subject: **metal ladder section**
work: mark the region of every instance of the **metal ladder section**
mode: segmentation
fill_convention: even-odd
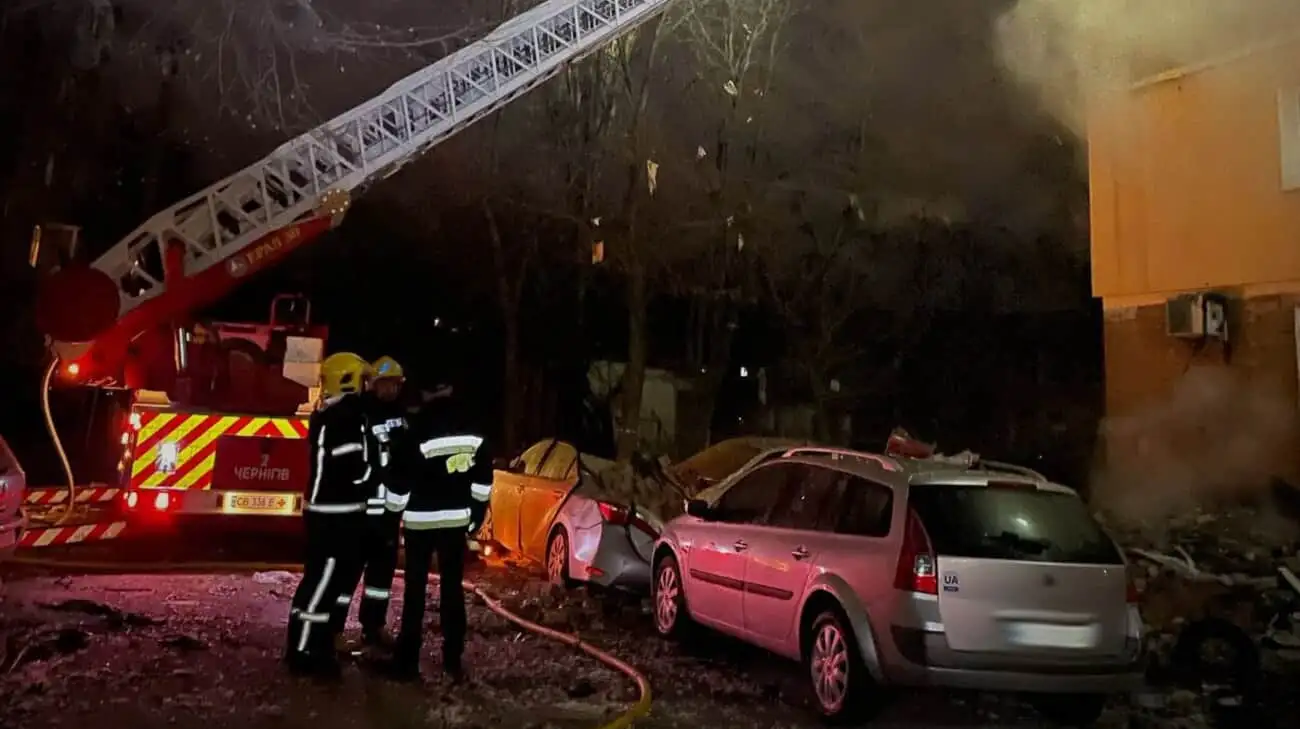
[[[277,148],[262,160],[155,215],[94,262],[93,267],[109,275],[119,288],[119,317],[164,291],[161,267],[164,246],[170,238],[185,244],[185,275],[193,275],[218,264],[270,233],[312,214],[326,191],[352,192],[388,176],[435,145],[462,130],[558,73],[566,63],[578,60],[657,15],[673,0],[549,0],[497,27],[490,35],[400,80],[375,97]]]

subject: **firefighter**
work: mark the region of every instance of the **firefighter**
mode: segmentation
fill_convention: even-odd
[[[310,418],[308,435],[311,453],[311,477],[303,506],[306,537],[306,553],[303,576],[292,600],[285,657],[291,672],[335,677],[339,670],[329,612],[346,584],[347,575],[354,574],[372,474],[372,458],[375,450],[360,394],[364,389],[368,363],[353,353],[337,353],[323,360],[321,367],[321,400]]]
[[[394,358],[384,356],[371,364],[369,386],[364,400],[371,430],[378,447],[378,467],[373,474],[372,488],[367,503],[360,563],[356,565],[358,571],[350,575],[345,590],[339,597],[332,616],[332,626],[338,635],[342,633],[358,580],[362,581],[362,597],[358,616],[362,629],[362,647],[391,647],[392,642],[385,630],[390,596],[397,562],[400,514],[386,508],[387,485],[400,475],[400,470],[392,467],[394,444],[403,438],[407,428],[404,410],[400,401],[404,382],[404,370]]]
[[[401,512],[406,558],[405,586],[400,627],[387,673],[397,680],[418,680],[420,673],[419,660],[423,645],[423,619],[426,607],[428,574],[436,556],[439,576],[439,614],[442,637],[442,666],[454,682],[464,679],[462,658],[466,637],[466,607],[462,580],[469,535],[483,523],[490,497],[493,472],[490,451],[481,435],[475,433],[457,411],[455,397],[430,403],[412,419],[410,436],[405,441],[406,454],[395,455],[411,468],[411,477],[395,480],[387,492],[387,508]]]

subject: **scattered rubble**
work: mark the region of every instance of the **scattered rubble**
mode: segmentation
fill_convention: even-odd
[[[1148,709],[1151,718],[1168,718],[1171,714],[1220,726],[1260,726],[1265,714],[1279,717],[1300,707],[1279,706],[1278,701],[1295,702],[1290,692],[1276,693],[1269,687],[1292,685],[1300,676],[1300,639],[1291,616],[1300,608],[1300,592],[1282,576],[1300,568],[1295,525],[1272,508],[1235,507],[1215,510],[1199,510],[1171,517],[1160,523],[1127,522],[1105,514],[1098,515],[1128,552],[1130,577],[1139,592],[1152,664],[1147,677],[1154,686],[1169,689],[1158,707]]]
[[[678,463],[673,463],[665,456],[654,458],[638,454],[629,464],[621,464],[584,454],[582,460],[584,467],[593,476],[595,489],[606,498],[617,503],[634,504],[639,513],[651,515],[649,521],[657,526],[683,513],[685,501],[738,469],[761,452],[773,448],[805,445],[805,441],[778,438],[742,437],[722,441]]]

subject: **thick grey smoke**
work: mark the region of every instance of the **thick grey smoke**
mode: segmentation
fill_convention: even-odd
[[[1296,410],[1291,400],[1219,367],[1193,367],[1177,383],[1166,400],[1126,417],[1108,419],[1101,428],[1109,452],[1108,467],[1094,478],[1093,501],[1127,521],[1155,521],[1199,507],[1214,507],[1264,495],[1273,478],[1289,475],[1278,468],[1293,459]]]
[[[995,22],[999,58],[1010,74],[1034,93],[1046,110],[1081,137],[1084,127],[1084,99],[1103,104],[1107,95],[1123,90],[1135,81],[1166,70],[1202,62],[1251,44],[1300,30],[1300,3],[1290,0],[1019,0]]]

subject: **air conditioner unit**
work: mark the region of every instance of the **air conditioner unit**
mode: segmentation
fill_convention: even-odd
[[[1195,293],[1181,295],[1168,300],[1166,304],[1166,331],[1169,336],[1190,339],[1216,339],[1227,342],[1228,336],[1227,307],[1226,300],[1223,296],[1210,293]]]

